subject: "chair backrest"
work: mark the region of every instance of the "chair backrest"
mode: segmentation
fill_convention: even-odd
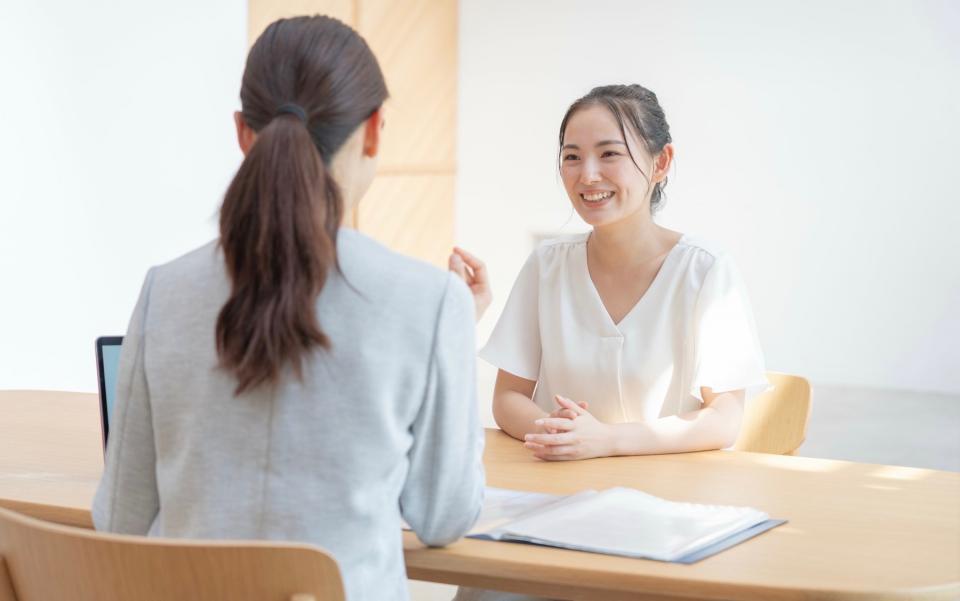
[[[811,403],[811,387],[807,380],[799,376],[772,372],[768,372],[767,377],[773,388],[747,401],[739,435],[734,446],[736,450],[777,454],[793,454],[804,441]]]
[[[256,541],[193,541],[107,534],[43,522],[0,508],[0,601],[117,601],[133,599],[140,601],[343,601],[345,597],[339,569],[333,557],[319,548],[305,544]]]
[[[11,581],[10,581],[8,572],[2,555],[0,555],[0,601],[16,601],[16,597],[14,595]]]

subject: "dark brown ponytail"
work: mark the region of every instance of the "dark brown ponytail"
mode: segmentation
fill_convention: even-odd
[[[219,315],[216,326],[216,342],[221,366],[236,374],[238,394],[264,383],[275,382],[287,363],[299,376],[302,358],[316,346],[329,348],[330,342],[317,321],[315,302],[331,269],[336,268],[336,236],[344,211],[340,190],[330,174],[330,161],[349,135],[382,105],[388,94],[379,65],[363,39],[347,25],[325,16],[282,19],[269,26],[253,46],[248,57],[241,88],[242,118],[258,135],[226,193],[220,215],[220,241],[232,287],[231,294]]]

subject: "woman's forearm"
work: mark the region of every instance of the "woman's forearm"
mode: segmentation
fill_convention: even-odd
[[[735,442],[742,416],[742,401],[733,393],[724,393],[717,396],[708,407],[687,413],[646,422],[610,424],[615,455],[636,455],[678,453],[719,449],[731,446]]]
[[[525,434],[540,431],[540,428],[533,422],[549,415],[533,402],[531,398],[519,392],[508,390],[498,391],[494,398],[493,411],[495,421],[501,429],[514,438],[522,440]]]

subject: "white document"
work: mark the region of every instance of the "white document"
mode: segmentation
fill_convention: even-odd
[[[473,536],[482,535],[495,530],[501,526],[526,515],[535,513],[557,503],[566,501],[569,497],[549,494],[489,487],[485,487],[483,505],[474,527],[465,536]],[[402,529],[407,530],[412,530],[406,520],[402,520]],[[482,538],[493,538],[488,535]]]
[[[565,500],[569,497],[541,493],[520,491],[490,487],[485,487],[484,503],[476,523],[467,536],[483,534],[493,531],[519,518],[536,513]]]
[[[584,551],[667,561],[675,561],[768,520],[768,515],[755,509],[743,507],[704,505],[668,501],[631,488],[613,488],[602,491],[586,491],[565,497],[488,488],[483,510],[476,526],[469,536],[499,540],[519,541]]]

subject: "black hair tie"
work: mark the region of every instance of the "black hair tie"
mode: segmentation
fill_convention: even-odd
[[[307,115],[304,109],[295,103],[284,103],[276,111],[274,117],[286,114],[291,114],[297,117],[302,123],[307,123]]]

